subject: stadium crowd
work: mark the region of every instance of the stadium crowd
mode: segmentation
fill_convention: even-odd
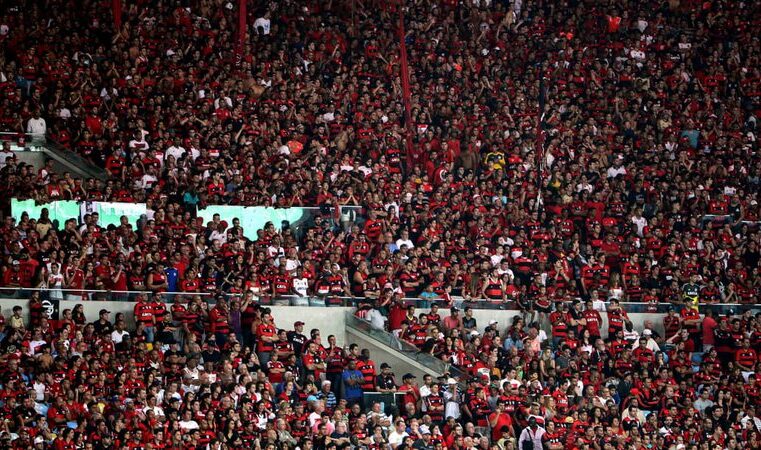
[[[757,2],[671,0],[610,2],[572,1],[420,0],[405,2],[405,38],[410,68],[411,124],[405,123],[399,51],[399,4],[380,0],[250,2],[246,45],[237,46],[237,1],[123,2],[123,26],[114,34],[109,2],[51,0],[46,2],[7,2],[0,17],[0,125],[19,144],[41,134],[109,171],[106,183],[20,162],[6,141],[0,153],[1,199],[145,201],[151,214],[135,224],[101,227],[95,215],[58,224],[46,217],[6,217],[0,229],[2,288],[41,288],[27,310],[8,310],[1,345],[3,437],[7,447],[170,449],[213,448],[446,448],[553,449],[754,449],[760,447],[759,390],[754,374],[761,345],[761,321],[752,315],[700,317],[695,303],[756,303],[759,295],[759,184],[758,117],[761,93],[761,5]],[[354,298],[360,316],[466,371],[462,380],[395,378],[355,346],[344,349],[299,325],[276,327],[265,304],[285,295],[323,297],[328,304]],[[321,207],[321,215],[299,229],[271,224],[261,230],[243,230],[238,220],[197,221],[196,210],[213,204]],[[107,311],[91,323],[75,307],[52,324],[41,315],[42,298],[88,301],[92,290],[146,291],[137,301],[134,330]],[[619,301],[672,305],[659,336],[652,324],[634,331]],[[477,325],[465,306],[481,301],[522,310],[513,324]],[[365,391],[405,391],[403,406],[393,413],[360,401]],[[430,313],[410,309],[403,296],[435,307]]]

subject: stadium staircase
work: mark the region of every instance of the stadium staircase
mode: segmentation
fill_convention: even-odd
[[[373,327],[370,322],[357,317],[353,313],[346,312],[346,327],[347,341],[356,343],[362,348],[370,349],[371,358],[375,361],[383,361],[389,363],[399,383],[404,374],[410,373],[416,376],[421,383],[423,374],[429,374],[435,378],[444,376],[449,377],[460,378],[465,373],[448,363],[429,354],[420,352],[418,348],[397,338],[395,335],[384,330]]]

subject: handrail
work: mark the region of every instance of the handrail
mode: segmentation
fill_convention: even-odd
[[[36,152],[42,152],[48,157],[55,160],[62,165],[71,167],[72,171],[81,171],[85,176],[95,178],[103,181],[109,178],[109,174],[105,169],[100,167],[88,160],[65,148],[59,143],[42,133],[19,133],[18,132],[0,132],[0,141],[7,141],[11,142],[11,149],[16,152],[23,152],[27,151]],[[20,134],[28,138],[22,147],[18,145],[17,138]]]
[[[43,133],[35,133],[25,132],[21,133],[9,131],[0,131],[0,138],[1,140],[3,136],[11,136],[16,137],[20,134],[22,134],[25,136],[30,136],[37,137],[46,135]]]
[[[130,301],[139,295],[149,296],[154,294],[154,291],[71,289],[55,289],[35,287],[26,288],[8,287],[0,287],[0,298],[12,299],[16,298],[21,299],[27,297],[32,292],[38,291],[47,295],[60,292],[64,298],[68,295],[80,296],[84,299],[85,294],[89,297],[107,297],[114,301]],[[320,296],[312,295],[304,297],[298,295],[288,294],[286,295],[256,297],[259,303],[283,301],[295,306],[326,306],[326,300],[333,300],[336,306],[358,306],[364,304],[372,304],[374,300],[364,297],[332,296]],[[446,303],[442,300],[405,297],[400,300],[406,305],[412,305],[425,309],[435,302],[441,307],[457,306],[459,308],[470,307],[477,310],[518,310],[516,303],[512,301],[508,303],[494,303],[489,299],[467,299],[460,297],[454,297],[451,303]],[[669,303],[660,303],[655,305],[639,302],[619,302],[626,312],[639,313],[666,313],[669,308],[674,308],[678,310],[683,306]],[[761,310],[761,304],[725,303],[698,303],[701,310],[710,309],[715,312],[737,314],[750,310]],[[193,292],[178,292],[160,292],[165,301],[171,299],[177,298],[181,299],[199,296],[214,301],[218,295],[223,295],[227,299],[244,297],[245,293]],[[607,308],[610,302],[603,302]],[[650,310],[654,305],[656,310]],[[5,297],[6,292],[9,296]]]
[[[353,313],[347,312],[345,316],[347,328],[351,328],[372,339],[403,354],[407,357],[424,366],[440,374],[448,374],[453,377],[458,378],[465,374],[463,371],[455,366],[434,356],[427,353],[423,352],[417,347],[396,337],[396,336],[381,329],[374,327],[368,322],[354,315]]]
[[[728,214],[704,214],[701,219],[701,221],[711,221],[715,219],[732,219],[732,215]],[[748,220],[743,220],[739,222],[741,223],[750,225],[755,224],[761,224],[761,220],[754,221]]]
[[[87,176],[104,181],[108,179],[110,175],[105,169],[100,167],[88,160],[69,150],[64,148],[61,144],[48,137],[45,140],[45,154],[61,163],[70,165],[81,171]]]

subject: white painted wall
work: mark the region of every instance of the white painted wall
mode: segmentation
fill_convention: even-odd
[[[353,308],[339,307],[308,307],[270,306],[277,327],[289,330],[293,329],[293,324],[299,320],[305,323],[305,334],[309,335],[310,329],[315,328],[320,329],[323,343],[327,343],[328,336],[332,334],[336,336],[337,343],[342,346],[346,344],[345,319],[345,312],[354,310]],[[128,329],[134,326],[133,313],[135,302],[93,301],[76,302],[66,301],[60,301],[60,310],[73,309],[76,304],[81,303],[84,308],[85,316],[88,322],[97,320],[101,309],[111,310],[111,321],[120,312],[125,313]],[[18,305],[24,307],[24,313],[28,318],[28,301],[15,299],[0,299],[0,307],[4,316],[9,317],[13,306]]]

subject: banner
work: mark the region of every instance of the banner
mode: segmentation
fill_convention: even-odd
[[[406,41],[404,7],[399,7],[399,37],[400,41],[399,45],[400,53],[400,75],[402,87],[402,96],[404,107],[404,113],[406,133],[406,153],[407,171],[411,170],[413,163],[417,162],[417,152],[413,152],[413,146],[412,137],[413,131],[411,115],[411,95],[409,69]]]
[[[227,222],[229,228],[232,226],[232,220],[237,217],[240,221],[240,225],[243,229],[245,237],[255,240],[257,237],[255,232],[259,229],[263,229],[267,222],[272,222],[277,229],[280,229],[284,221],[287,221],[291,228],[295,229],[302,223],[306,221],[312,217],[311,211],[317,212],[317,210],[298,207],[286,208],[256,207],[249,207],[216,205],[197,210],[197,216],[203,218],[205,224],[212,220],[215,214],[219,214],[221,220]]]
[[[53,321],[58,321],[60,318],[60,300],[56,299],[47,299],[42,301],[43,309],[43,313],[48,320]]]
[[[81,202],[80,207],[79,216],[82,223],[86,214],[98,213],[99,217],[98,224],[103,227],[110,225],[120,226],[120,221],[122,216],[126,216],[130,224],[134,226],[141,215],[147,214],[146,203],[128,203],[106,202]]]
[[[41,216],[42,209],[47,208],[49,213],[49,219],[61,230],[66,220],[79,217],[80,205],[75,201],[56,201],[45,204],[36,204],[35,200],[23,200],[11,199],[11,214],[18,220],[25,211],[30,218],[37,219]]]
[[[94,202],[58,201],[37,205],[34,200],[23,200],[11,199],[11,214],[18,219],[23,212],[27,212],[31,218],[38,219],[43,208],[48,208],[50,220],[61,230],[65,221],[74,218],[83,223],[85,214],[99,213],[98,224],[103,227],[110,225],[118,226],[122,216],[126,216],[130,224],[136,227],[136,222],[144,214],[149,215],[145,203]],[[213,220],[216,214],[232,228],[233,219],[238,218],[244,230],[244,236],[253,240],[257,238],[256,231],[263,228],[267,222],[272,222],[277,229],[281,229],[285,221],[296,233],[303,224],[311,223],[316,215],[321,214],[320,208],[308,207],[275,208],[258,206],[250,207],[223,205],[213,205],[197,211],[197,216],[203,219],[205,224]],[[340,211],[326,212],[329,221],[353,220],[361,206],[342,206]]]
[[[146,204],[142,203],[92,202],[62,201],[56,201],[44,204],[38,204],[33,200],[23,200],[11,199],[11,214],[18,220],[25,211],[30,218],[37,219],[41,216],[42,209],[47,208],[51,222],[57,223],[58,229],[62,228],[65,221],[73,218],[82,223],[85,214],[91,214],[95,212],[99,213],[99,225],[106,227],[110,225],[118,226],[122,216],[126,216],[131,224],[135,225],[142,214],[147,214]]]

